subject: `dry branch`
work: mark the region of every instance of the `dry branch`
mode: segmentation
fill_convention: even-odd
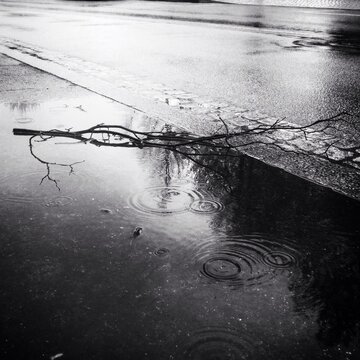
[[[160,148],[170,150],[186,157],[199,165],[206,167],[199,159],[199,157],[214,156],[236,156],[239,149],[257,145],[269,146],[285,152],[318,157],[330,162],[353,168],[358,170],[360,157],[360,143],[356,136],[346,143],[339,137],[339,133],[347,132],[351,134],[359,134],[358,116],[343,112],[331,117],[315,121],[310,124],[302,126],[297,126],[287,123],[282,119],[278,119],[272,123],[267,123],[261,119],[250,126],[241,126],[232,131],[227,123],[218,115],[224,132],[217,132],[211,135],[198,135],[186,132],[171,131],[167,126],[164,131],[138,131],[119,125],[98,124],[87,129],[77,131],[52,129],[53,130],[13,129],[13,135],[30,136],[30,152],[37,160],[46,165],[47,173],[42,180],[47,179],[53,182],[58,187],[57,181],[50,176],[50,165],[55,165],[69,167],[71,174],[74,170],[73,166],[78,162],[71,164],[61,164],[44,161],[34,154],[33,147],[33,141],[46,141],[52,138],[68,138],[98,146],[137,148]],[[285,131],[288,140],[282,138]]]

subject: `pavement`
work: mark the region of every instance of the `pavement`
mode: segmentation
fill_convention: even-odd
[[[300,177],[329,188],[355,199],[360,199],[360,174],[359,155],[340,163],[336,163],[350,155],[345,151],[330,149],[324,157],[324,151],[328,146],[326,139],[330,136],[332,140],[343,147],[348,146],[358,146],[359,137],[358,126],[358,118],[344,117],[352,126],[348,127],[348,123],[342,123],[340,128],[326,129],[327,134],[325,139],[323,132],[303,131],[295,131],[288,129],[273,131],[251,137],[245,131],[261,126],[267,126],[280,119],[267,117],[263,114],[245,109],[234,108],[225,104],[207,104],[198,98],[194,101],[187,101],[192,97],[184,93],[171,94],[162,102],[158,102],[155,107],[149,100],[148,106],[141,100],[139,109],[133,106],[127,106],[126,102],[133,103],[133,99],[125,88],[119,93],[118,89],[112,89],[107,86],[102,88],[92,89],[91,83],[82,83],[82,78],[72,78],[68,73],[69,82],[4,55],[0,55],[0,96],[1,102],[41,102],[47,99],[57,98],[65,95],[69,97],[73,93],[75,98],[84,93],[91,94],[95,98],[108,98],[130,111],[135,111],[149,117],[149,121],[162,120],[176,125],[180,128],[201,135],[207,135],[222,131],[226,131],[220,118],[228,124],[228,131],[244,132],[244,136],[240,137],[237,144],[255,144],[241,147],[241,152]],[[111,107],[110,103],[102,102],[97,111],[97,115],[110,113],[106,107]],[[22,125],[28,128],[33,128],[33,123]],[[238,117],[234,121],[233,114],[238,110]],[[34,65],[38,59],[34,56]],[[292,124],[282,122],[287,126]],[[75,116],[74,122],[78,122]]]

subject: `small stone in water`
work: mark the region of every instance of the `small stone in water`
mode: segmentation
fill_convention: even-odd
[[[133,237],[140,236],[143,230],[141,227],[136,227],[133,234],[135,236]]]

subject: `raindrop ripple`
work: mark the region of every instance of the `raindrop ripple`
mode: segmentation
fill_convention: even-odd
[[[34,119],[29,117],[20,117],[22,118],[17,118],[15,121],[20,124],[26,124],[30,123],[34,121]]]
[[[197,200],[192,203],[190,209],[192,211],[196,213],[210,214],[215,213],[222,211],[224,207],[223,204],[215,200],[207,199],[200,199],[202,200]]]
[[[61,207],[66,206],[70,204],[75,200],[69,196],[57,196],[45,202],[44,205],[46,207]]]
[[[170,252],[170,250],[166,248],[159,248],[155,250],[154,250],[153,254],[159,257],[163,257],[167,256]]]
[[[200,276],[212,282],[223,283],[232,286],[246,286],[257,285],[269,282],[279,274],[288,269],[290,275],[292,269],[297,266],[299,259],[299,254],[293,249],[288,246],[267,240],[248,237],[232,237],[221,236],[210,238],[193,249],[194,259]]]
[[[175,185],[171,186],[161,186],[148,188],[131,196],[129,200],[129,205],[140,212],[154,214],[169,214],[180,213],[190,211],[197,213],[204,213],[211,214],[222,210],[223,206],[220,202],[206,198],[202,192],[180,185]]]
[[[175,357],[176,359],[211,360],[248,360],[253,358],[253,354],[254,342],[246,336],[238,332],[234,329],[217,327],[207,327],[190,334],[188,341],[181,345]]]

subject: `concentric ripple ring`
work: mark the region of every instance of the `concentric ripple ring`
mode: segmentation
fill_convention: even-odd
[[[57,196],[44,203],[44,206],[47,207],[59,207],[66,206],[72,203],[74,199],[68,196]]]
[[[176,359],[209,360],[250,360],[253,356],[253,349],[255,344],[248,337],[242,336],[243,334],[237,332],[236,330],[218,327],[211,327],[207,328],[201,329],[190,334],[188,341],[181,345],[175,357]]]
[[[165,248],[160,248],[156,249],[153,253],[155,253],[153,254],[160,257],[164,257],[168,255],[170,251],[169,249]]]
[[[193,202],[202,199],[202,195],[200,192],[180,186],[163,186],[148,188],[140,192],[133,195],[129,200],[130,205],[137,210],[145,213],[162,214],[169,214],[185,212],[189,210]]]
[[[298,252],[294,249],[287,245],[255,237],[243,236],[227,236],[219,235],[207,239],[192,249],[193,259],[198,270],[200,277],[206,279],[212,283],[216,282],[226,284],[232,287],[260,285],[271,282],[278,276],[295,276],[294,271],[284,272],[278,270],[293,270],[297,268],[300,260]]]
[[[290,254],[284,252],[278,251],[273,251],[264,255],[263,259],[266,264],[272,267],[277,268],[288,268],[292,266],[296,263],[296,259]]]
[[[34,121],[34,119],[29,117],[20,117],[22,118],[18,118],[17,117],[16,122],[20,124],[25,124],[30,123]]]
[[[241,272],[241,268],[239,264],[234,260],[230,258],[222,257],[215,257],[207,260],[203,265],[202,273],[207,277],[215,279],[219,281],[234,280],[239,276]]]
[[[194,201],[191,205],[190,210],[196,213],[210,214],[222,211],[224,207],[223,204],[217,201],[208,199],[201,199],[203,200],[198,200]]]

